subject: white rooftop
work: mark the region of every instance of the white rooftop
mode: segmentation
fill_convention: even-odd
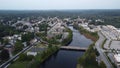
[[[120,62],[120,54],[115,54],[114,57],[117,62]]]
[[[27,52],[27,55],[31,55],[36,56],[37,54],[37,52]]]

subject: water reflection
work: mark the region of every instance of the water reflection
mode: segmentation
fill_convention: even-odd
[[[76,68],[77,60],[78,58],[84,54],[84,52],[78,51],[73,51],[62,50],[58,51],[55,55],[52,56],[39,67],[42,68]],[[86,38],[85,36],[80,34],[79,31],[70,26],[69,28],[73,31],[73,38],[72,42],[67,46],[78,46],[83,47],[87,47],[93,42],[91,40]]]

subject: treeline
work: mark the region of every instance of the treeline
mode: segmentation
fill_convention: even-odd
[[[63,40],[61,44],[64,46],[64,45],[68,45],[72,40],[73,34],[71,29],[67,28],[66,27],[66,31],[68,32],[68,37],[64,39]]]
[[[88,38],[89,38],[94,41],[97,41],[99,37],[97,33],[98,32],[92,32],[88,31],[82,27],[79,27],[79,30],[81,34],[83,34]]]
[[[0,19],[3,19],[3,23],[5,23],[11,20],[15,23],[17,20],[20,20],[16,18],[20,17],[21,19],[24,18],[28,17],[31,19],[29,20],[38,19],[36,18],[40,16],[45,18],[50,17],[56,17],[56,16],[63,19],[63,18],[68,17],[72,18],[73,19],[78,17],[79,15],[81,18],[90,19],[94,21],[97,19],[101,19],[104,20],[104,24],[103,22],[102,24],[104,25],[108,24],[113,25],[117,27],[120,27],[120,10],[104,10],[100,9],[102,10],[66,10],[56,11],[58,10],[54,11],[56,10],[50,11],[38,11],[32,10],[34,11],[30,10],[32,11],[0,11],[0,17],[1,15]],[[95,23],[96,25],[96,22],[93,22],[91,23]],[[99,23],[98,23],[97,24],[100,24],[102,23]]]
[[[79,30],[81,34],[82,34],[93,41],[97,41],[99,38],[98,34],[96,33],[98,32],[91,32],[85,29],[81,26],[79,26],[76,24],[74,24],[73,27]]]
[[[1,41],[2,37],[7,36],[12,36],[12,35],[20,33],[22,31],[17,30],[13,27],[6,25],[4,25],[0,24],[0,39]]]
[[[42,63],[46,61],[49,57],[59,50],[59,47],[55,46],[49,45],[46,51],[45,49],[40,55],[39,53],[36,57],[35,55],[34,61],[30,64],[29,63],[29,67],[27,68],[39,68]]]
[[[80,57],[78,61],[79,67],[79,68],[83,67],[81,68],[106,68],[106,66],[102,60],[100,63],[97,62],[96,57],[99,56],[99,52],[97,51],[98,50],[93,48],[94,44],[91,44],[88,49],[82,57]]]
[[[12,62],[12,64],[7,68],[39,68],[41,64],[45,61],[52,55],[59,50],[59,47],[51,45],[49,45],[48,48],[41,52],[37,53],[37,55],[35,56],[25,54],[27,53],[21,54],[17,60]]]

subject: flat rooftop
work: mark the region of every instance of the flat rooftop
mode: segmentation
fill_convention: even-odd
[[[117,62],[120,63],[120,54],[115,54],[114,57]]]
[[[116,49],[120,50],[120,41],[112,41],[110,47],[112,49],[118,50]]]

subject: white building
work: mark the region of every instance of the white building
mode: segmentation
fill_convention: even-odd
[[[27,55],[31,55],[36,56],[37,54],[37,52],[27,52]]]
[[[114,55],[115,63],[118,64],[116,65],[120,67],[120,54],[116,54]]]

